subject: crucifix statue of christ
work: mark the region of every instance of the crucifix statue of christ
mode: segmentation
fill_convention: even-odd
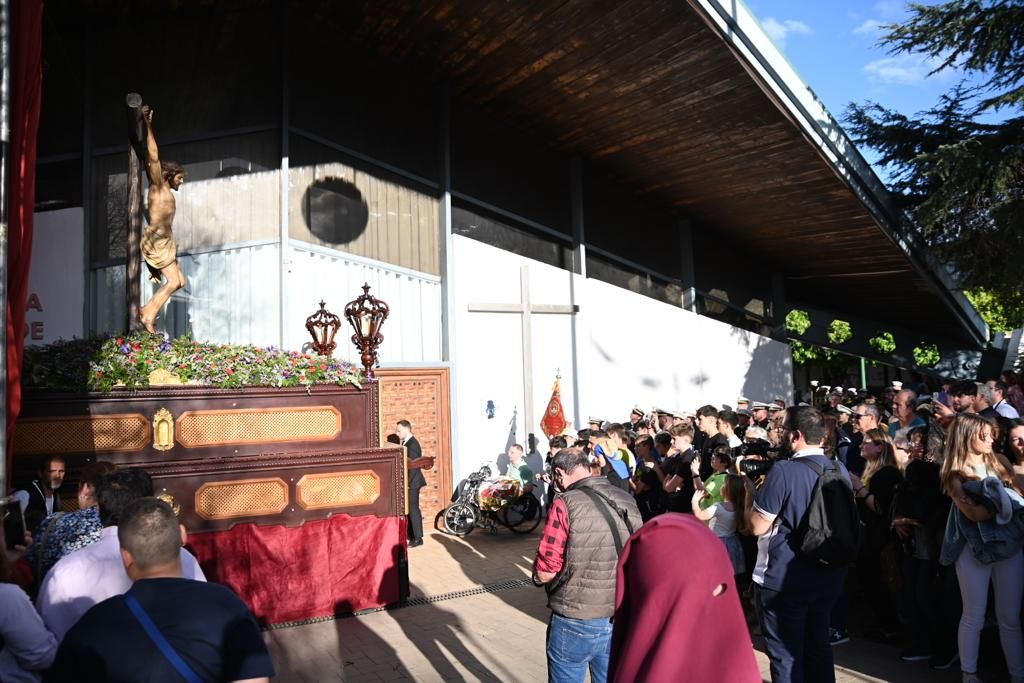
[[[149,181],[149,190],[147,202],[148,224],[143,231],[138,243],[141,254],[150,272],[150,280],[155,283],[163,283],[147,304],[138,311],[138,321],[150,332],[155,332],[155,320],[173,293],[185,285],[185,278],[178,265],[172,227],[176,206],[172,191],[177,191],[184,182],[185,170],[181,165],[171,161],[161,161],[153,129],[153,109],[141,102],[141,97],[133,94],[136,99],[129,95],[129,107],[139,112],[144,123],[144,155],[146,171]],[[129,288],[132,283],[133,263],[129,263]]]

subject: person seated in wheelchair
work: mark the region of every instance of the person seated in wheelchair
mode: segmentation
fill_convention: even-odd
[[[532,493],[535,485],[535,479],[534,474],[525,461],[525,455],[523,447],[518,444],[513,444],[509,449],[507,453],[509,461],[505,477],[517,480],[522,484],[522,493],[527,494]]]
[[[501,479],[518,481],[522,494],[532,493],[535,486],[535,475],[525,462],[524,448],[518,444],[513,444],[507,452],[509,462],[505,473]],[[482,482],[479,476],[483,469],[466,478],[462,479],[455,488],[451,499],[454,503],[465,491],[468,486],[482,486],[486,489],[491,469],[486,467],[487,475]]]

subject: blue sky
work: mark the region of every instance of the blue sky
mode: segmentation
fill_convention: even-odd
[[[959,80],[959,75],[949,70],[927,77],[934,65],[921,55],[893,55],[878,45],[881,24],[898,23],[907,16],[905,0],[828,0],[815,2],[811,0],[745,0],[772,39],[801,76],[837,119],[841,119],[848,103],[870,100],[909,115],[929,108]],[[873,160],[876,156],[863,149],[866,159]]]

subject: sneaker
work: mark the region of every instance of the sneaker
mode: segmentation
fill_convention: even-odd
[[[948,669],[959,661],[959,654],[955,652],[951,654],[941,654],[932,656],[930,665],[932,669],[943,670]]]
[[[847,643],[850,639],[847,630],[830,629],[829,642],[830,646],[835,646]]]
[[[911,647],[906,649],[901,653],[900,658],[901,660],[910,662],[915,661],[920,661],[931,660],[933,659],[931,655],[927,650]]]

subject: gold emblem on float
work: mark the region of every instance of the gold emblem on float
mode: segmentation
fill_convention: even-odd
[[[183,383],[180,377],[163,368],[159,368],[149,374],[148,381],[150,386],[159,386],[182,385]]]
[[[160,451],[164,451],[171,450],[174,446],[174,422],[172,414],[165,408],[161,408],[154,414],[153,421],[153,449]]]
[[[173,495],[164,489],[159,493],[155,497],[167,503],[172,509],[175,515],[180,517],[181,507]]]

